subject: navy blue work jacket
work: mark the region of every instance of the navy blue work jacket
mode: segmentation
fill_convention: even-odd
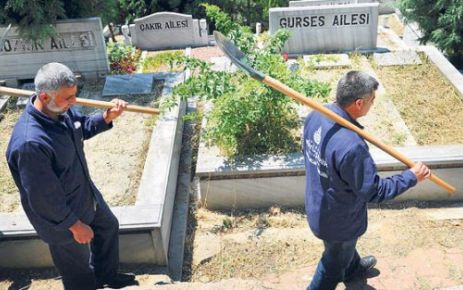
[[[84,141],[112,127],[112,123],[107,125],[101,114],[88,117],[82,115],[71,108],[57,120],[52,119],[36,109],[32,104],[36,97],[32,96],[14,128],[6,153],[7,162],[15,182],[19,189],[23,208],[31,223],[41,238],[46,242],[52,244],[60,244],[70,242],[73,238],[70,228],[78,219],[86,224],[90,224],[94,217],[96,203],[106,206],[100,192],[91,181],[83,149]]]
[[[303,148],[305,160],[306,174],[305,207],[309,224],[312,231],[319,239],[330,241],[348,241],[359,237],[367,230],[367,202],[373,202],[377,203],[394,198],[416,184],[417,180],[413,172],[406,170],[400,174],[385,178],[379,178],[376,166],[370,154],[367,143],[356,133],[339,125],[318,112],[311,112],[306,119],[304,127],[304,141]],[[335,104],[330,104],[326,107],[361,128],[363,127],[349,116],[342,108]]]

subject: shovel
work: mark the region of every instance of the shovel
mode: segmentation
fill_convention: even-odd
[[[88,106],[103,109],[107,109],[112,108],[116,106],[114,103],[105,101],[94,100],[82,98],[76,98],[76,104],[84,106]],[[11,96],[30,96],[34,93],[33,91],[4,87],[0,86],[0,95],[3,94]],[[160,110],[159,109],[140,106],[134,105],[128,105],[125,111],[140,113],[152,114],[159,114]]]
[[[383,143],[379,139],[359,128],[350,122],[318,103],[310,99],[298,92],[294,90],[277,80],[265,75],[251,67],[245,54],[238,49],[230,40],[225,37],[218,31],[214,31],[214,36],[219,47],[230,59],[234,64],[250,76],[258,81],[263,83],[301,103],[308,106],[324,115],[338,124],[355,132],[365,139],[393,157],[400,161],[410,168],[416,164],[413,161],[398,151],[394,148]],[[449,184],[435,175],[431,174],[429,179],[450,193],[455,192],[456,188]]]

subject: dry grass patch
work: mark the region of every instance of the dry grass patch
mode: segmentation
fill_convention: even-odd
[[[389,15],[387,23],[389,26],[395,33],[397,35],[401,38],[403,38],[403,36],[405,28],[403,23],[399,20],[397,15],[395,14],[394,14],[390,16]]]
[[[273,207],[267,210],[254,210],[235,212],[215,212],[201,208],[196,212],[197,226],[196,237],[210,243],[219,242],[220,250],[213,256],[204,260],[198,265],[192,269],[191,281],[215,281],[230,278],[259,278],[271,273],[280,273],[297,268],[308,263],[316,263],[322,250],[322,244],[311,235],[307,227],[306,217],[302,210],[283,210],[278,207]]]
[[[0,151],[2,155],[0,159],[0,194],[1,192],[0,212],[9,212],[18,210],[20,206],[19,199],[19,192],[10,173],[5,157],[4,157],[13,128],[20,116],[21,110],[15,109],[12,101],[9,108],[2,113],[0,119]],[[15,98],[11,99],[15,101]]]
[[[197,224],[195,238],[195,245],[218,244],[219,249],[200,263],[192,268],[191,281],[215,281],[223,279],[236,278],[247,279],[252,278],[260,280],[283,275],[302,268],[314,268],[323,251],[322,242],[313,236],[308,228],[305,213],[301,210],[287,211],[275,207],[269,210],[238,212],[216,212],[203,209],[198,209],[195,215]],[[461,221],[450,220],[440,221],[431,221],[427,213],[433,208],[432,203],[416,203],[376,206],[369,210],[369,227],[367,233],[357,242],[360,255],[375,255],[384,263],[380,265],[384,274],[383,281],[400,274],[394,272],[396,268],[407,267],[417,271],[412,278],[412,283],[427,278],[428,270],[419,268],[423,259],[428,259],[429,251],[446,261],[439,264],[439,274],[448,281],[457,281],[463,274],[463,268],[458,258],[463,255],[463,234]],[[232,227],[222,228],[225,219],[231,219]],[[267,221],[265,227],[258,232],[263,217]],[[193,255],[200,249],[194,247]],[[432,282],[434,287],[441,282]],[[221,231],[215,231],[218,226]]]
[[[221,245],[221,251],[209,261],[199,266],[194,272],[192,277],[192,281],[204,281],[204,276],[206,276],[207,280],[214,281],[231,278],[259,278],[272,273],[283,273],[290,270],[298,268],[309,263],[316,263],[322,250],[322,245],[312,240],[300,238],[289,241],[273,240],[270,236],[258,239],[251,239],[245,243],[240,243],[230,240],[224,240]]]
[[[422,145],[433,144],[463,144],[463,107],[462,100],[450,83],[446,80],[434,65],[426,58],[422,57],[423,65],[417,65],[382,67],[376,68],[376,72],[390,97],[399,111],[403,119],[415,138],[418,144]]]

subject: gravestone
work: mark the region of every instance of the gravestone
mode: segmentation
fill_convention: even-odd
[[[129,25],[133,44],[139,48],[146,50],[156,50],[172,48],[184,48],[190,46],[195,47],[208,45],[207,24],[204,19],[193,19],[191,15],[182,14],[170,12],[158,12],[142,18],[135,19],[135,24]]]
[[[115,75],[107,76],[102,95],[105,96],[117,96],[135,94],[151,94],[153,90],[153,82],[154,78],[153,74],[130,74],[126,75]]]
[[[417,65],[422,64],[421,60],[416,51],[410,50],[403,51],[398,51],[387,53],[374,53],[373,56],[374,61],[380,66],[385,66],[408,65]]]
[[[29,99],[29,95],[28,97],[17,97],[17,99],[16,106],[19,108],[23,108],[26,106]],[[35,85],[33,82],[30,82],[22,84],[21,89],[30,91],[35,92]]]
[[[6,107],[8,103],[9,98],[10,98],[9,96],[1,95],[0,96],[0,112],[2,112]],[[2,118],[0,114],[0,120],[1,122],[1,118]]]
[[[256,24],[256,35],[260,35],[262,30],[262,24],[258,22]]]
[[[129,35],[129,29],[128,25],[123,25],[121,28],[121,33],[123,34],[124,40],[124,44],[130,46],[132,43],[131,39]]]
[[[283,50],[291,55],[298,55],[306,53],[319,53],[362,50],[375,50],[377,41],[378,13],[378,3],[365,3],[363,4],[329,5],[321,6],[277,8],[271,8],[269,12],[270,34],[274,34],[279,29],[287,29],[291,34]]]
[[[32,41],[21,38],[18,31],[17,27],[12,27],[5,39],[3,46],[0,49],[0,80],[14,80],[33,79],[35,75],[40,67],[50,62],[59,62],[65,64],[74,72],[88,78],[95,78],[99,76],[105,76],[109,70],[109,66],[100,18],[88,18],[84,19],[75,19],[58,21],[55,26],[57,34],[42,41]],[[0,36],[6,28],[0,26]]]
[[[395,12],[394,4],[394,0],[379,0],[381,1],[375,0],[301,0],[299,1],[289,1],[289,7],[317,6],[324,5],[337,5],[348,4],[371,3],[379,3],[379,15],[390,14]]]

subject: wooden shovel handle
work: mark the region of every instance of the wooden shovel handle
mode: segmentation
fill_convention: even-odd
[[[76,102],[78,105],[95,107],[97,108],[106,109],[111,108],[116,106],[114,103],[105,101],[87,99],[83,98],[76,98]],[[0,94],[12,96],[31,96],[34,92],[32,91],[12,88],[0,86]],[[154,114],[159,114],[160,110],[159,109],[140,106],[134,105],[128,105],[125,111],[141,113]]]
[[[416,164],[413,161],[392,147],[385,144],[372,135],[356,126],[349,121],[345,119],[318,103],[308,98],[295,90],[290,88],[279,81],[265,75],[263,82],[264,83],[301,103],[306,105],[321,113],[332,120],[345,127],[355,132],[376,146],[411,168]],[[432,173],[429,179],[446,190],[450,193],[455,192],[456,188],[449,184]]]

